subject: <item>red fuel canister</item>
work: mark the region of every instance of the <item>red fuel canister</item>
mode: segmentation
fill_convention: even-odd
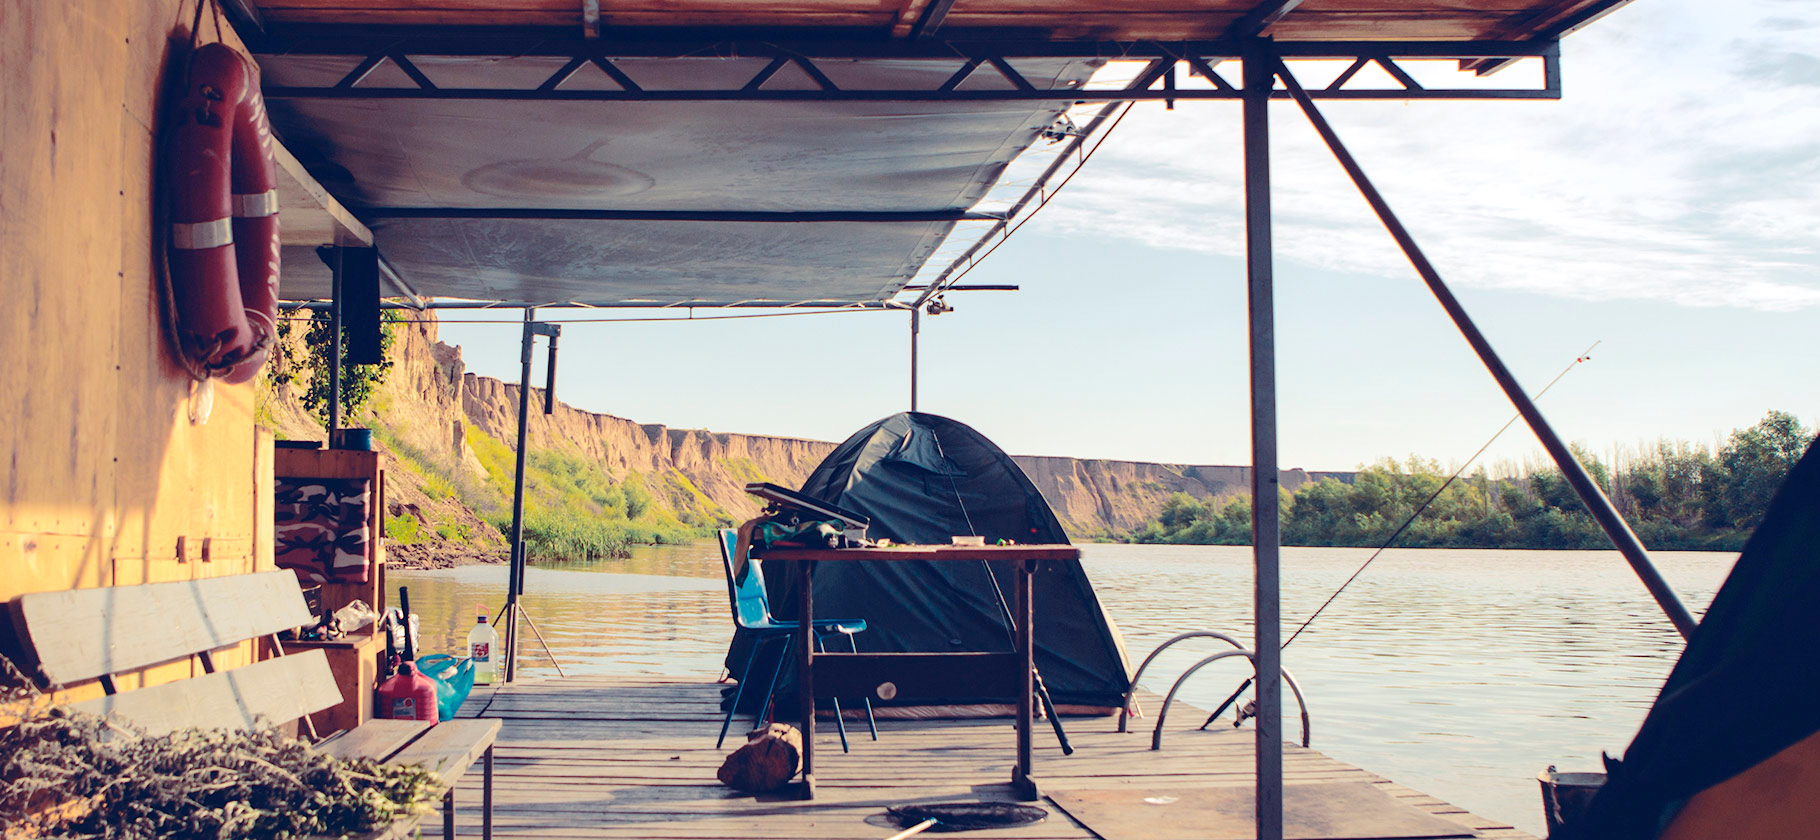
[[[438,712],[435,686],[430,679],[416,671],[414,662],[407,661],[401,664],[398,673],[381,683],[377,690],[378,700],[375,717],[386,719],[438,721]]]

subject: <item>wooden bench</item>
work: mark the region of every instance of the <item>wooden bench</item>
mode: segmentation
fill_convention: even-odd
[[[10,613],[40,682],[51,688],[98,680],[105,696],[68,704],[64,708],[114,716],[155,735],[185,728],[252,729],[259,722],[283,726],[343,702],[323,651],[311,650],[218,671],[213,657],[246,641],[268,638],[282,651],[276,632],[315,623],[292,572],[282,571],[190,581],[26,594],[12,600]],[[453,840],[455,814],[454,787],[478,759],[483,761],[483,837],[491,838],[493,744],[501,725],[499,720],[469,719],[440,723],[376,720],[328,737],[319,747],[341,758],[369,758],[393,764],[415,764],[436,770],[444,785],[444,835]],[[195,656],[205,674],[129,691],[118,691],[118,676],[167,663],[189,661]],[[374,831],[370,840],[404,836],[417,828],[417,816]]]

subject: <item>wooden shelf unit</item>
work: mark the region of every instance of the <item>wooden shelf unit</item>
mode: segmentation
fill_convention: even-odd
[[[369,479],[372,503],[368,507],[368,580],[363,583],[326,583],[321,586],[322,607],[329,611],[340,609],[355,599],[363,600],[381,615],[386,607],[385,565],[382,532],[385,506],[383,454],[374,451],[276,448],[274,455],[274,475],[280,479]],[[301,641],[285,642],[287,650],[323,649],[343,695],[343,703],[310,716],[320,733],[352,728],[372,718],[374,706],[373,695],[385,642],[374,622],[341,639],[317,642]]]
[[[274,459],[274,473],[277,478],[366,479],[370,481],[373,502],[369,506],[367,526],[369,530],[368,580],[364,583],[327,583],[322,586],[323,607],[329,610],[339,609],[355,599],[363,600],[381,614],[386,607],[385,568],[382,532],[385,506],[384,479],[384,457],[380,452],[366,450],[300,449],[277,448]]]

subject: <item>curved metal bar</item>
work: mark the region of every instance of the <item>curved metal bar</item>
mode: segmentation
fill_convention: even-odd
[[[1239,650],[1244,650],[1244,646],[1230,636],[1216,631],[1201,630],[1183,633],[1171,638],[1155,649],[1146,657],[1130,680],[1122,702],[1119,718],[1118,732],[1126,732],[1133,695],[1137,689],[1139,680],[1150,663],[1166,649],[1180,642],[1195,638],[1214,638],[1222,640]]]
[[[1160,750],[1163,728],[1169,706],[1179,690],[1189,677],[1204,666],[1229,657],[1241,655],[1252,661],[1255,670],[1255,656],[1252,652],[1242,649],[1224,651],[1205,658],[1186,669],[1171,688],[1158,713],[1156,726],[1153,731],[1152,750]],[[1302,727],[1301,745],[1305,748],[1311,745],[1311,722],[1304,696],[1292,675],[1285,669],[1279,669],[1285,682],[1289,685],[1298,705]]]
[[[1305,748],[1309,747],[1311,742],[1310,731],[1310,715],[1303,696],[1295,680],[1285,668],[1279,670],[1291,690],[1297,702],[1302,726],[1302,737],[1301,746]]]
[[[1220,652],[1203,659],[1186,669],[1171,688],[1158,713],[1156,727],[1153,732],[1152,751],[1160,750],[1162,733],[1168,709],[1180,688],[1190,676],[1203,667],[1217,661],[1235,656],[1242,656],[1253,662],[1255,671],[1255,654],[1247,650],[1240,649]]]

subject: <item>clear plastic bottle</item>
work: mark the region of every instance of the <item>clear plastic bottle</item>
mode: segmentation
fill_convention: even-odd
[[[489,685],[497,680],[497,661],[494,655],[497,647],[498,635],[495,629],[488,624],[484,603],[479,608],[477,622],[468,635],[467,641],[469,657],[474,665],[474,683],[478,685]]]

